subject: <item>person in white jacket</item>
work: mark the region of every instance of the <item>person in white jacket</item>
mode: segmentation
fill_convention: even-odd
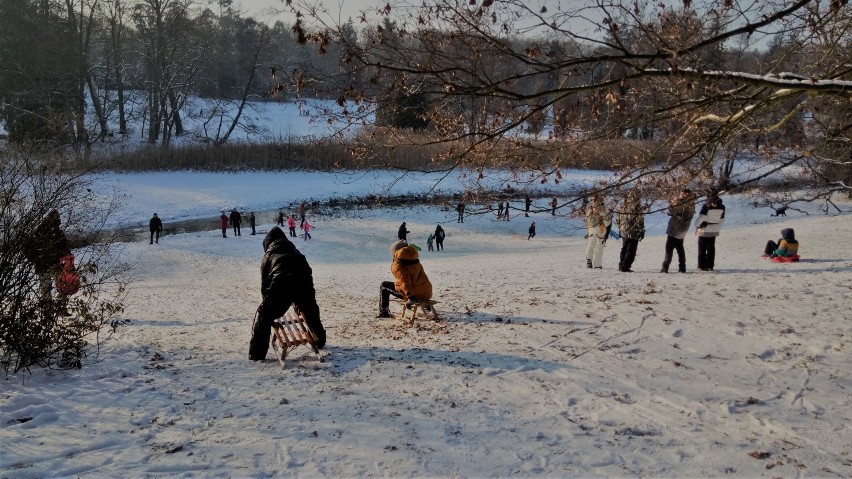
[[[702,271],[713,271],[715,260],[715,240],[720,231],[725,219],[725,207],[721,199],[715,195],[711,195],[701,209],[695,221],[696,231],[698,238],[698,269]]]
[[[595,199],[588,207],[586,217],[586,225],[588,237],[588,243],[586,253],[587,267],[601,269],[602,265],[603,249],[611,227],[611,216],[607,211],[602,201]]]

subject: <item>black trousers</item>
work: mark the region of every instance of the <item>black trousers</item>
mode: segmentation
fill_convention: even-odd
[[[443,240],[441,239],[436,239],[436,246],[437,250],[443,250]]]
[[[698,236],[698,269],[713,270],[715,258],[715,241],[716,237],[706,237]]]
[[[227,237],[226,233],[227,229],[227,227],[222,227],[222,234],[223,238],[225,238]]]
[[[316,347],[323,348],[326,342],[326,332],[320,319],[320,311],[316,301],[314,288],[310,285],[300,287],[286,287],[273,299],[265,301],[263,314],[258,316],[253,328],[249,352],[250,359],[261,359],[265,358],[270,342],[272,324],[275,319],[283,316],[292,304],[298,308],[304,317],[306,322],[317,337]]]
[[[233,232],[235,236],[237,236],[241,235],[240,230],[240,224],[238,223],[234,223],[233,226]]]
[[[668,235],[665,246],[665,256],[662,265],[662,269],[667,272],[673,258],[673,252],[676,251],[678,258],[678,272],[686,272],[686,260],[684,246],[684,239],[680,238],[681,239]]]
[[[766,245],[764,252],[766,256],[772,255],[778,249],[778,245],[775,241],[769,240]]]
[[[391,295],[397,298],[403,298],[403,295],[395,289],[395,283],[390,281],[386,281],[381,283],[380,288],[380,298],[379,313],[387,313],[389,310],[389,303]]]
[[[150,243],[154,243],[156,241],[158,244],[159,236],[159,230],[155,230],[150,232]]]
[[[639,240],[630,238],[622,237],[622,248],[620,254],[619,270],[623,271],[630,269],[635,259],[636,253],[638,248]]]

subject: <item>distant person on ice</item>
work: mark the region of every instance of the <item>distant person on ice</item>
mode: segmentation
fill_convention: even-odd
[[[297,237],[296,228],[296,224],[295,215],[292,214],[288,217],[287,222],[287,226],[289,230],[290,236],[291,237]]]
[[[525,195],[525,217],[529,217],[530,208],[532,201],[529,195],[527,195],[529,194]]]
[[[391,268],[395,282],[385,281],[380,284],[380,300],[378,317],[383,318],[391,317],[389,309],[390,295],[410,301],[422,301],[432,299],[432,286],[420,262],[417,250],[401,239],[391,244],[390,251],[393,256]]]
[[[159,237],[161,232],[163,228],[161,220],[155,212],[149,222],[150,238],[149,244],[154,244],[155,242],[158,244]]]
[[[690,228],[695,211],[692,201],[690,198],[691,190],[685,189],[679,193],[678,197],[671,200],[669,209],[667,213],[670,217],[668,222],[666,231],[667,237],[665,245],[665,253],[664,260],[662,264],[661,273],[668,273],[670,264],[673,256],[673,252],[676,251],[678,258],[678,271],[682,273],[686,273],[686,260],[684,246],[684,239]]]
[[[465,206],[466,208],[464,201],[460,201],[457,206],[456,210],[458,214],[457,223],[464,223],[464,218]]]
[[[497,217],[498,220],[502,220],[503,214],[504,204],[501,200],[498,204],[498,208]]]
[[[241,214],[234,207],[230,214],[230,222],[232,226],[234,235],[237,236],[241,236]]]
[[[398,239],[400,240],[407,241],[407,234],[411,231],[407,230],[406,222],[403,222],[400,226],[398,230]]]
[[[312,239],[312,237],[310,234],[310,230],[314,227],[307,220],[303,222],[304,236],[304,240],[306,241]]]
[[[433,243],[435,238],[434,233],[430,233],[426,240],[427,244],[428,251],[434,251]]]
[[[695,234],[698,236],[698,269],[702,271],[713,271],[715,260],[715,239],[718,236],[725,219],[725,208],[721,199],[712,192],[710,196],[702,207],[695,222],[696,228]]]
[[[227,233],[228,224],[229,220],[228,216],[226,216],[224,211],[222,211],[220,217],[220,224],[222,232],[222,236],[223,238],[227,238],[226,231]]]
[[[535,222],[533,221],[530,226],[528,232],[528,240],[529,240],[536,235],[536,231]]]
[[[781,234],[782,238],[777,242],[770,240],[767,242],[764,253],[764,257],[774,258],[779,256],[784,257],[792,257],[798,254],[799,243],[795,238],[795,234],[793,228],[786,228],[781,230]]]
[[[300,219],[300,229],[301,229],[305,221],[306,210],[306,206],[305,202],[302,202],[299,206],[298,213],[299,211]]]
[[[279,210],[277,218],[277,225],[283,227],[284,225],[284,212]]]
[[[282,316],[293,303],[300,311],[311,329],[317,337],[316,347],[323,348],[326,342],[326,332],[320,319],[320,311],[316,301],[311,269],[306,259],[287,238],[283,231],[275,225],[263,239],[264,255],[261,265],[261,291],[263,299],[257,311],[257,317],[253,327],[249,350],[249,359],[255,361],[265,359],[270,342],[271,327],[274,320]]]
[[[551,212],[552,216],[555,216],[556,208],[557,210],[558,200],[556,196],[555,196],[550,200]]]
[[[256,228],[255,230],[256,224],[256,218],[254,212],[250,212],[249,218],[249,222],[251,229],[251,235],[256,235]]]
[[[436,243],[436,247],[437,251],[443,250],[443,244],[445,236],[445,233],[443,229],[440,225],[437,225],[434,234]]]

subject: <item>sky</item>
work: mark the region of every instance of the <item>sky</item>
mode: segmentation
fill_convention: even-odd
[[[377,0],[326,0],[318,3],[322,4],[332,12],[336,11],[340,13],[340,18],[345,21],[349,17],[357,17],[362,10],[373,8],[378,3]],[[282,0],[239,0],[233,3],[240,5],[242,10],[260,18],[264,18],[271,9],[287,10],[286,5]],[[274,17],[275,18],[292,23],[294,17],[291,13],[287,13]]]

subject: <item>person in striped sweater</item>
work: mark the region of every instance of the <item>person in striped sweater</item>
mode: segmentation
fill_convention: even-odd
[[[721,199],[714,194],[711,194],[701,209],[695,221],[696,231],[695,233],[698,238],[698,269],[702,271],[713,271],[715,262],[715,239],[719,234],[725,219],[725,207]]]

